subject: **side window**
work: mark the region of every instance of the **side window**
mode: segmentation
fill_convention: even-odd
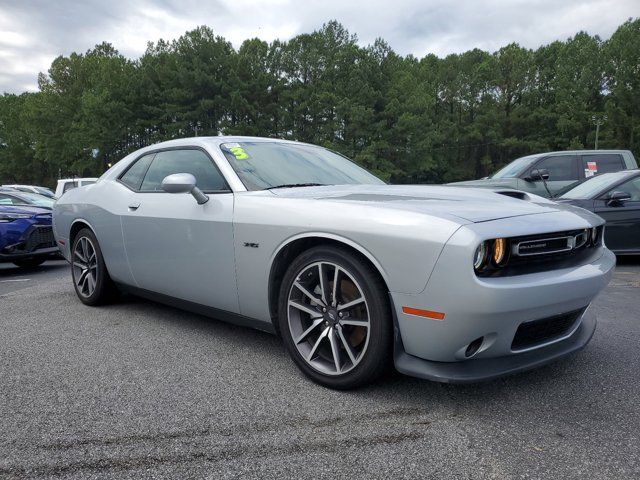
[[[225,181],[214,165],[211,159],[202,151],[195,149],[189,149],[187,150],[174,150],[164,151],[157,153],[146,174],[141,187],[141,191],[162,191],[161,183],[166,176],[177,173],[191,173],[196,179],[196,184],[203,192],[225,190],[228,188]]]
[[[120,181],[132,189],[136,190],[140,189],[144,176],[155,154],[148,154],[135,161],[125,172],[120,178]]]
[[[608,173],[623,170],[625,167],[621,155],[617,154],[593,154],[591,155],[583,155],[582,158],[583,167],[585,170],[585,176],[592,176],[596,174]]]
[[[560,155],[548,157],[536,163],[533,169],[547,169],[549,172],[549,181],[574,181],[578,180],[578,173],[576,168],[577,164],[577,157],[568,155]]]
[[[66,182],[63,188],[63,193],[67,191],[77,187],[77,182],[75,181],[71,182]]]
[[[612,191],[620,191],[628,193],[631,195],[630,201],[640,201],[640,177],[637,177],[624,183],[613,189]]]
[[[0,205],[12,205],[16,204],[14,201],[13,197],[7,196],[9,195],[0,194]]]

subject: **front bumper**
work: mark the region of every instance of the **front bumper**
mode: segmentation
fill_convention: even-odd
[[[59,251],[54,238],[51,225],[32,224],[23,231],[19,228],[15,228],[5,233],[4,245],[0,250],[0,262],[11,262],[16,260],[39,257],[55,256]]]
[[[546,337],[522,347],[514,340],[521,324],[531,322],[543,322],[554,327],[554,317],[585,310],[610,280],[615,266],[615,255],[604,247],[597,249],[579,264],[566,268],[512,276],[479,278],[475,275],[471,266],[473,252],[479,238],[489,238],[501,230],[502,220],[461,229],[453,236],[444,248],[424,291],[419,294],[391,293],[397,331],[395,361],[397,370],[410,375],[442,381],[462,382],[486,379],[535,367],[581,348],[588,342],[595,328],[595,320],[589,312],[577,316],[575,321],[559,334]],[[403,307],[444,313],[444,318],[440,320],[403,313]],[[469,356],[469,348],[476,341],[481,343]]]
[[[29,258],[42,257],[57,257],[60,253],[58,247],[50,247],[36,250],[29,252],[21,252],[10,254],[0,254],[0,262],[11,262],[17,260]]]
[[[594,314],[587,309],[578,327],[570,337],[543,347],[512,355],[489,358],[477,358],[459,362],[438,362],[422,359],[408,354],[401,348],[396,348],[394,359],[396,369],[401,373],[411,376],[446,383],[467,383],[484,381],[536,368],[559,359],[583,348],[591,339],[595,331],[597,322]]]

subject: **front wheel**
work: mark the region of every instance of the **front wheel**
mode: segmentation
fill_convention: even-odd
[[[371,382],[384,372],[391,363],[392,341],[392,323],[387,289],[375,269],[358,257],[347,250],[330,246],[319,246],[302,253],[292,263],[284,276],[279,298],[279,325],[287,350],[298,367],[312,380],[327,387],[339,389],[354,388]]]
[[[94,306],[106,303],[114,297],[115,287],[109,276],[98,241],[93,232],[87,228],[83,228],[76,236],[73,243],[71,254],[71,268],[74,287],[78,297],[86,305]]]

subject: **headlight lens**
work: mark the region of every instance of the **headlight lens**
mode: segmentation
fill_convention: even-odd
[[[591,242],[593,245],[597,245],[598,241],[598,228],[596,227],[592,227],[591,230]]]
[[[30,218],[34,215],[29,214],[11,213],[0,213],[0,223],[8,223],[18,219],[23,219]]]
[[[509,242],[504,238],[498,238],[484,241],[477,247],[474,257],[474,268],[477,273],[493,270],[503,267],[507,263],[509,255]]]
[[[474,260],[474,267],[476,271],[480,270],[486,262],[488,248],[487,250],[487,242],[482,242],[477,248],[475,253]]]

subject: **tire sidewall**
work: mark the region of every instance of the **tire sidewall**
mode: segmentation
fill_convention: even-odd
[[[331,246],[319,246],[302,253],[291,263],[282,281],[279,297],[278,320],[281,334],[290,356],[303,373],[317,383],[336,389],[354,388],[368,383],[384,372],[390,361],[390,353],[392,349],[392,322],[387,291],[375,272],[350,252]],[[298,351],[290,332],[288,321],[288,296],[293,283],[300,272],[310,265],[319,261],[335,263],[352,275],[359,285],[366,299],[370,321],[369,343],[362,359],[353,369],[343,375],[328,375],[320,372],[308,364]]]
[[[98,241],[94,233],[89,228],[84,228],[78,232],[74,239],[71,252],[71,271],[74,288],[78,297],[84,304],[92,306],[98,305],[104,303],[107,299],[107,292],[109,279],[104,260]],[[94,247],[96,253],[98,269],[98,273],[96,279],[96,286],[93,292],[90,296],[86,297],[79,292],[74,272],[73,265],[74,253],[79,240],[84,237],[88,238]]]

